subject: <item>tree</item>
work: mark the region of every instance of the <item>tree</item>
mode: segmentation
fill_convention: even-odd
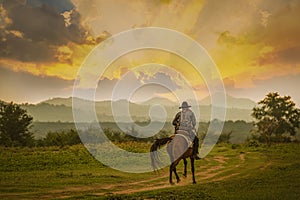
[[[27,111],[23,109],[18,105],[12,102],[8,104],[3,102],[0,102],[0,144],[6,146],[23,146],[32,145],[34,140],[33,139],[33,135],[29,130],[29,128],[32,122],[33,118],[27,114]]]
[[[255,119],[254,124],[258,131],[262,139],[270,145],[271,143],[271,137],[272,135],[280,137],[284,134],[295,135],[296,133],[296,129],[299,128],[300,122],[300,110],[296,107],[294,102],[292,101],[290,96],[280,96],[277,92],[273,92],[266,95],[264,99],[258,102],[258,106],[254,107],[252,111],[252,115]]]
[[[230,132],[222,132],[218,139],[217,143],[219,144],[220,143],[230,143],[231,135],[232,135],[232,131],[228,131]]]

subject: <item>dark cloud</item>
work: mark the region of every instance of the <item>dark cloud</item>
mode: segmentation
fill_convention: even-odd
[[[70,0],[27,0],[27,4],[32,6],[33,7],[40,7],[44,4],[48,5],[49,6],[54,8],[57,12],[62,13],[66,11],[69,11],[73,9],[74,7],[74,6]]]
[[[9,34],[5,36],[5,41],[0,41],[0,47],[1,45],[0,53],[0,57],[2,57],[14,59],[26,62],[34,61],[37,62],[42,61],[40,62],[51,61],[54,59],[53,57],[55,53],[54,47],[49,45],[47,42],[42,41],[36,42],[32,42],[31,40],[17,37],[13,34]]]
[[[28,4],[24,4],[17,0],[5,0],[2,4],[8,18],[10,19],[11,23],[7,23],[5,29],[1,30],[0,39],[0,46],[2,47],[0,53],[0,58],[9,58],[27,62],[31,61],[38,62],[43,62],[56,61],[55,55],[55,51],[58,46],[64,45],[70,42],[81,44],[86,42],[86,36],[87,32],[81,24],[80,19],[80,15],[76,10],[72,10],[70,14],[70,24],[66,27],[64,16],[59,13],[55,8],[48,6],[51,4],[41,4],[41,6],[35,6],[33,7]]]
[[[6,101],[27,102],[37,102],[54,97],[58,97],[59,96],[64,97],[68,97],[72,95],[72,91],[73,81],[66,80],[55,77],[44,77],[36,76],[23,72],[14,72],[8,69],[4,68],[0,66],[0,99]]]

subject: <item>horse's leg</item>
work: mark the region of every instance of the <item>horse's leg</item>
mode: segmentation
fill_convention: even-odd
[[[184,163],[184,171],[183,176],[186,177],[187,175],[187,162],[186,158],[183,159]]]
[[[178,175],[176,170],[176,166],[174,166],[174,173],[176,177],[177,183],[181,182],[180,181],[180,179]]]
[[[176,170],[176,166],[177,166],[180,160],[177,160],[171,164],[170,169],[169,181],[171,185],[172,184],[173,185],[174,184],[172,180],[172,173],[173,171],[176,177],[177,183],[180,182],[180,179],[178,175]]]
[[[172,174],[174,166],[174,161],[170,166],[169,178],[169,182],[172,186],[174,183],[172,180]]]
[[[191,168],[192,174],[193,184],[196,184],[195,175],[194,161],[193,155],[191,158]]]

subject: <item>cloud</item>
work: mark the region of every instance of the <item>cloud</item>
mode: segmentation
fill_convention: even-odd
[[[35,76],[31,74],[23,72],[14,72],[8,69],[6,69],[0,66],[0,99],[6,101],[14,101],[19,103],[23,102],[27,102],[36,103],[41,101],[47,99],[54,97],[68,97],[72,95],[72,91],[73,81],[64,80],[56,77],[47,77]]]
[[[286,65],[299,65],[300,45],[299,47],[300,39],[300,27],[297,19],[300,19],[300,2],[291,0],[292,1],[274,1],[274,5],[269,5],[269,10],[270,15],[268,18],[268,22],[265,27],[261,27],[257,25],[252,27],[249,31],[249,35],[251,35],[251,41],[256,43],[261,42],[273,47],[273,51],[269,52],[267,55],[261,56],[258,60],[258,64],[262,65],[267,64],[274,64],[283,66]],[[266,2],[262,2],[262,7],[267,7]]]
[[[300,46],[296,46],[294,47],[288,48],[283,50],[279,50],[277,51],[271,52],[265,55],[260,57],[258,62],[260,66],[261,65],[271,64],[273,63],[285,65],[292,65],[293,67],[297,65],[300,66]]]
[[[300,73],[300,45],[300,28],[298,20],[300,16],[300,2],[296,0],[266,0],[244,1],[228,0],[221,3],[217,0],[184,2],[180,0],[131,1],[119,0],[112,1],[96,0],[0,0],[0,66],[16,71],[23,71],[31,73],[37,76],[56,76],[64,79],[73,80],[76,76],[77,71],[86,56],[96,44],[105,38],[111,33],[115,34],[135,27],[156,26],[170,28],[182,32],[195,39],[206,48],[217,65],[224,80],[225,86],[229,91],[257,98],[268,90],[263,84],[264,79],[267,83],[269,88],[276,89],[272,84],[286,89],[295,87],[295,83],[283,77],[297,77]],[[203,95],[207,90],[203,78],[187,63],[180,58],[165,52],[142,51],[133,53],[127,57],[119,59],[111,65],[104,74],[103,85],[106,92],[112,90],[110,83],[116,83],[127,71],[132,71],[137,78],[133,79],[144,83],[148,80],[163,80],[174,84],[172,88],[179,91],[183,81],[175,74],[170,74],[158,68],[152,68],[143,74],[138,71],[133,71],[134,67],[149,63],[157,63],[172,67],[192,84],[193,88]],[[169,96],[164,91],[157,88],[156,89],[163,96]],[[284,80],[278,85],[278,78]],[[150,92],[153,88],[143,88]],[[104,35],[97,40],[98,35]]]
[[[142,83],[146,84],[153,83],[159,83],[166,86],[172,91],[177,90],[175,89],[180,89],[182,88],[178,83],[174,82],[174,78],[172,81],[172,78],[168,75],[164,73],[160,72],[157,72],[159,73],[155,73],[152,77],[150,77],[145,74],[141,73],[140,78]]]
[[[292,75],[276,76],[266,79],[254,78],[253,80],[253,84],[254,86],[250,88],[236,88],[235,86],[231,86],[227,87],[226,88],[227,93],[236,97],[240,97],[249,98],[253,100],[258,101],[264,98],[265,95],[270,92],[278,92],[282,95],[287,95],[291,96],[293,101],[296,102],[298,107],[300,106],[300,94],[297,87],[294,87],[300,84],[300,74],[297,75]]]
[[[223,81],[224,85],[227,91],[227,89],[235,88],[235,84],[234,80],[231,79],[227,77],[228,78],[224,78]]]
[[[270,79],[276,76],[283,76],[291,74],[300,74],[300,69],[299,60],[300,50],[299,46],[300,40],[300,26],[296,19],[300,19],[300,2],[292,0],[290,1],[279,0],[273,1],[240,1],[230,0],[220,3],[214,0],[206,2],[193,29],[194,35],[197,35],[197,40],[206,47],[219,68],[223,77],[227,77],[231,79],[235,82],[235,87],[241,88],[244,87],[249,88],[254,87],[253,78],[258,77],[262,79]]]
[[[71,9],[70,5],[64,8],[63,0],[59,5],[58,1],[54,1],[51,3],[47,1],[30,1],[25,4],[17,0],[5,0],[2,4],[2,18],[7,18],[5,26],[1,28],[0,43],[1,49],[0,54],[0,58],[7,58],[17,60],[24,62],[54,62],[58,61],[55,55],[58,47],[63,45],[67,45],[68,43],[83,44],[88,42],[87,39],[88,32],[81,24],[80,14],[74,9],[70,14],[69,25],[66,27],[64,16],[56,10],[64,11],[67,7]],[[62,9],[57,9],[60,5]],[[50,7],[55,5],[55,7]]]
[[[174,98],[174,92],[183,89],[173,81],[169,75],[162,73],[154,73],[154,75],[150,77],[145,74],[141,72],[136,73],[129,71],[121,77],[121,79],[116,78],[110,79],[103,77],[98,83],[96,90],[95,96],[96,100],[114,100],[127,99],[134,102],[142,102],[151,98],[161,96],[167,96],[167,98]],[[86,99],[92,99],[95,97],[92,95],[93,89],[91,88],[79,88],[78,90],[80,95]],[[187,92],[183,90],[185,93]]]
[[[74,6],[70,0],[27,0],[26,3],[31,6],[34,7],[40,7],[44,4],[48,5],[50,7],[54,8],[57,12],[62,13],[66,12],[64,11],[69,11],[73,9],[74,7]]]
[[[238,38],[233,35],[228,31],[225,31],[221,33],[218,39],[219,40],[217,40],[220,45],[226,45],[228,47],[238,45],[242,45],[246,43],[245,38],[241,38],[243,37]]]
[[[212,52],[212,56],[215,60],[221,71],[223,77],[229,77],[235,81],[237,87],[254,87],[253,78],[258,77],[263,80],[278,76],[283,76],[291,74],[300,74],[300,61],[299,63],[300,48],[299,43],[300,27],[296,19],[300,17],[300,1],[275,1],[273,6],[269,1],[258,1],[257,3],[249,7],[249,12],[253,15],[250,23],[245,26],[241,26],[239,31],[227,30],[220,33],[218,37],[218,41],[217,45]]]
[[[153,26],[169,28],[183,32],[188,34],[196,21],[201,10],[204,4],[202,0],[183,1],[179,0],[166,0],[144,1],[130,1],[130,2],[122,0],[109,1],[103,0],[89,0],[85,1],[77,0],[72,0],[72,1],[91,28],[96,35],[101,34],[104,30],[114,34],[136,27],[142,27]]]
[[[27,72],[37,76],[56,76],[63,79],[74,80],[77,72],[84,59],[97,43],[104,39],[109,34],[104,34],[98,37],[90,35],[88,28],[84,26],[82,18],[74,6],[69,0],[55,1],[48,1],[38,0],[32,1],[10,0],[3,0],[0,5],[0,66],[16,71]]]
[[[110,80],[111,79],[104,78],[98,82],[96,97],[98,99],[126,99],[132,95],[133,101],[140,101],[148,99],[153,97],[159,95],[166,93],[171,93],[182,88],[175,82],[171,78],[168,74],[157,72],[159,73],[155,73],[151,77],[146,74],[142,72],[135,72],[129,71],[123,75],[119,80],[115,78]]]

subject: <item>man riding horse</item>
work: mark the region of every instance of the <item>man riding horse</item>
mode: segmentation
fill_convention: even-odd
[[[175,135],[179,129],[179,131],[184,131],[188,132],[190,136],[193,140],[193,157],[197,160],[199,160],[200,159],[198,150],[199,146],[199,140],[198,138],[195,130],[196,120],[195,116],[193,112],[190,108],[190,107],[186,101],[184,101],[179,109],[183,109],[181,111],[177,113],[172,123],[175,127]]]

